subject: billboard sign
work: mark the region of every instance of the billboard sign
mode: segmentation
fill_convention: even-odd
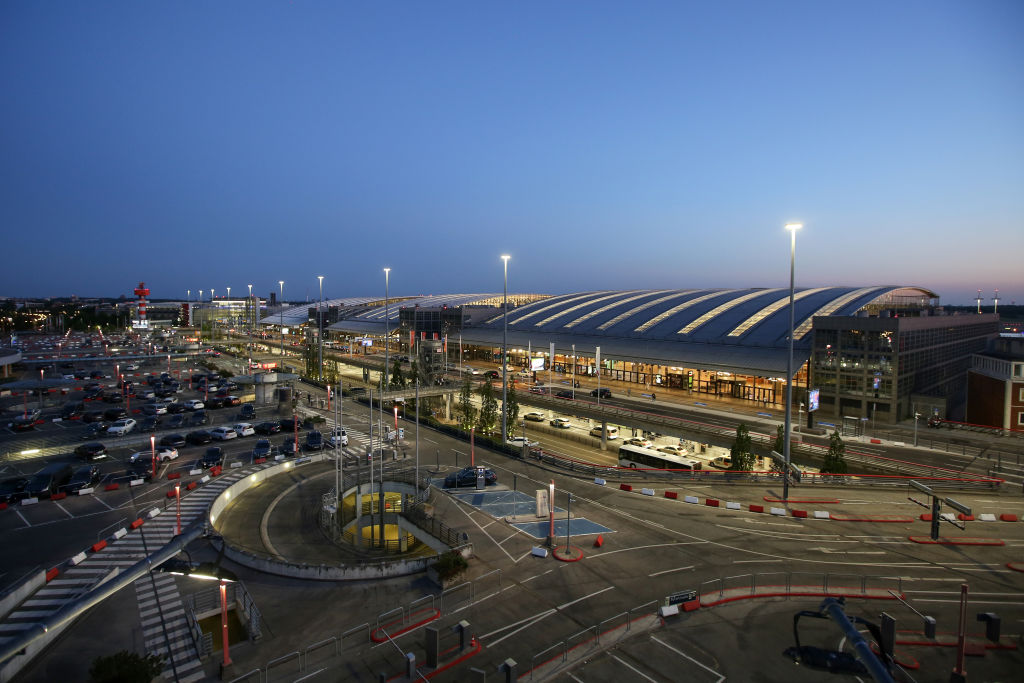
[[[812,412],[816,411],[819,407],[819,399],[820,389],[813,389],[808,391],[808,406],[807,408],[808,412]]]

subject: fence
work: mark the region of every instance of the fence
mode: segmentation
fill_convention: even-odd
[[[201,658],[212,653],[212,634],[203,632],[199,625],[197,615],[221,610],[219,586],[213,585],[206,589],[195,592],[185,597],[186,615],[192,637]],[[261,621],[261,613],[242,582],[238,581],[226,583],[226,598],[229,605],[234,605],[245,618],[244,621],[247,625],[247,632],[250,640],[257,640],[262,636]]]
[[[699,585],[698,598],[702,607],[709,607],[737,600],[756,597],[824,596],[839,596],[884,599],[892,599],[891,589],[902,596],[902,577],[892,577],[831,573],[821,574],[805,572],[769,572],[765,573],[739,575],[706,580]]]

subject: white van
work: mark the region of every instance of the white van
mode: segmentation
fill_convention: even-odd
[[[607,426],[605,430],[607,440],[617,439],[619,434],[619,429],[614,426]],[[600,425],[593,427],[590,431],[590,435],[597,437],[602,437],[602,429]]]

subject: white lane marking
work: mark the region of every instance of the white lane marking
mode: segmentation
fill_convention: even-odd
[[[989,604],[1018,605],[1024,605],[1024,602],[1013,602],[1002,600],[975,600],[971,597],[971,602],[975,604]],[[917,602],[943,603],[952,604],[960,604],[960,599],[951,599],[945,600],[941,599],[919,598],[914,600]]]
[[[491,633],[480,636],[481,639],[486,638],[507,629],[523,624],[519,627],[498,639],[488,644],[488,647],[493,647],[504,640],[535,623],[555,613],[582,601],[601,594],[615,588],[613,585],[606,588],[561,605],[515,623],[506,626],[491,632]]]
[[[454,499],[456,503],[455,508],[463,512],[467,519],[477,526],[484,535],[497,547],[514,563],[518,562],[500,543],[485,530],[463,506],[469,503],[465,504],[457,498]]]
[[[653,683],[658,683],[657,680],[647,675],[638,669],[614,654],[610,654],[611,658],[629,669],[642,678]]]
[[[734,564],[753,563],[778,563],[784,561],[780,559],[757,559],[755,560],[734,560],[733,562]]]
[[[59,508],[70,518],[74,518],[74,515],[71,513],[58,502],[54,500],[54,505],[55,505]]]
[[[669,573],[688,570],[694,568],[694,564],[689,566],[671,569],[666,570],[649,574],[648,575],[649,578]]]
[[[32,526],[19,510],[15,510],[15,511],[19,518],[23,521],[27,528]]]
[[[108,510],[114,510],[115,508],[111,506],[107,503],[100,497],[94,497],[93,499],[99,502],[108,508]],[[229,642],[230,644],[230,639]]]
[[[669,645],[655,636],[652,636],[651,639],[673,652],[689,660],[711,674],[719,676],[716,683],[720,683],[726,679],[725,675],[705,665],[681,651]]]

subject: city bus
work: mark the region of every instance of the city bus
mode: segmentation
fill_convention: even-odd
[[[698,460],[679,455],[674,455],[658,451],[654,449],[630,445],[621,445],[618,452],[619,466],[632,468],[694,471],[702,469],[702,464]]]

